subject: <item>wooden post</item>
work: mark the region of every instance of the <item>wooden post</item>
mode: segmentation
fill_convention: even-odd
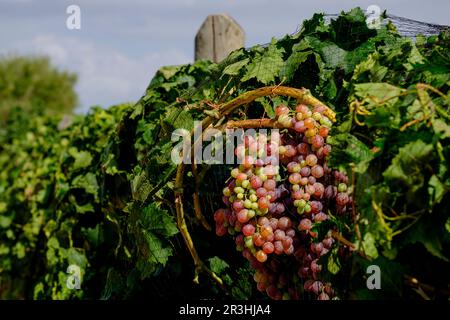
[[[243,30],[233,18],[225,14],[221,14],[217,15],[211,15],[206,18],[198,32],[195,39],[195,60],[206,59],[217,63],[227,57],[231,52],[244,46],[245,42],[245,34]]]

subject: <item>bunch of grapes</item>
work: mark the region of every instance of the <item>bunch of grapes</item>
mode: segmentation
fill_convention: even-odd
[[[321,105],[311,108],[300,103],[294,110],[284,105],[280,105],[275,109],[278,123],[283,129],[281,133],[275,132],[269,135],[244,136],[243,143],[236,147],[235,154],[242,163],[231,171],[231,176],[223,192],[223,201],[226,207],[215,212],[216,232],[217,236],[233,235],[237,248],[256,270],[254,276],[258,290],[263,291],[272,299],[299,299],[306,296],[321,300],[333,299],[336,295],[330,283],[324,283],[321,279],[322,267],[319,262],[320,258],[330,253],[335,243],[329,231],[321,241],[319,237],[319,225],[329,219],[329,213],[338,216],[345,215],[352,202],[349,192],[347,175],[328,167],[327,160],[332,148],[326,143],[332,124],[327,114],[327,108]]]

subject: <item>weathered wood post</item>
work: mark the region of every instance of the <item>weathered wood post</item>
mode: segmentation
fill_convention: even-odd
[[[245,34],[243,30],[235,20],[226,14],[220,14],[216,15],[209,15],[200,27],[195,39],[195,60],[206,59],[215,62],[219,62],[228,56],[230,52],[244,46],[245,42]]]

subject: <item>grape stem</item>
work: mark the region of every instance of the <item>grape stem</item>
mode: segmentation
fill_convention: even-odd
[[[180,164],[177,169],[175,184],[175,205],[177,216],[177,224],[180,231],[182,235],[186,245],[194,261],[195,267],[196,268],[195,273],[194,282],[198,284],[198,275],[200,272],[204,272],[210,276],[219,286],[221,288],[226,291],[226,290],[220,277],[219,277],[207,267],[198,255],[187,227],[184,216],[183,201],[183,188],[184,164]]]
[[[197,166],[194,162],[191,166],[193,175],[195,180],[195,190],[193,194],[194,211],[197,219],[198,219],[206,230],[210,231],[212,230],[206,219],[202,213],[200,202],[199,193],[200,181],[199,176],[197,170]]]
[[[235,120],[231,120],[226,123],[226,127],[229,128],[241,128],[245,129],[260,128],[284,128],[279,122],[273,119],[268,119],[265,118],[261,119],[255,119],[239,120],[233,121]]]

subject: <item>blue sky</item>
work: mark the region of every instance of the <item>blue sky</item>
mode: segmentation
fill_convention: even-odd
[[[441,0],[353,1],[319,0],[313,1],[291,0],[91,0],[0,0],[0,55],[15,54],[44,54],[50,56],[54,64],[63,69],[69,70],[77,73],[79,77],[77,88],[80,100],[79,112],[86,112],[91,105],[100,105],[105,107],[118,103],[138,100],[157,69],[165,65],[188,63],[192,61],[194,54],[194,38],[199,27],[208,14],[219,13],[228,13],[242,26],[246,33],[246,46],[269,42],[272,36],[279,37],[287,33],[293,33],[305,18],[309,18],[316,12],[336,13],[358,6],[365,8],[372,4],[377,5],[393,14],[418,20],[450,25],[450,0]],[[66,8],[73,3],[81,7],[81,30],[67,30],[66,25]]]

